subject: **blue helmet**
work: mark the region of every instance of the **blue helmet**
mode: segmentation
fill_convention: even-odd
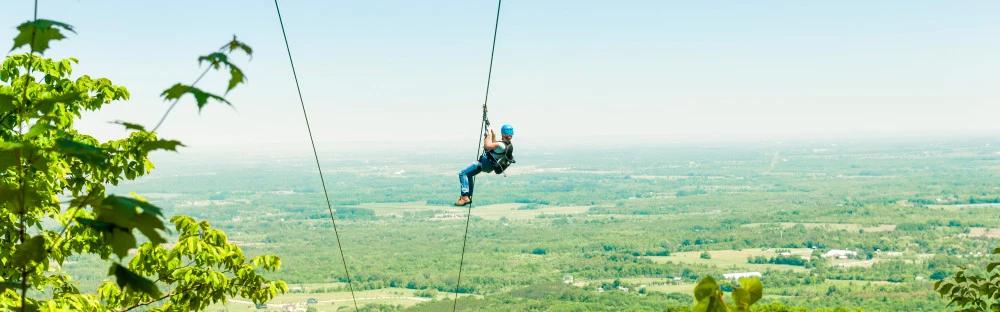
[[[503,124],[501,128],[501,134],[505,136],[513,136],[514,134],[514,128],[509,124]]]

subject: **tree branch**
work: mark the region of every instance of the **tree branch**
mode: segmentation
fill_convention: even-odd
[[[178,291],[178,289],[175,289],[158,298],[145,302],[138,303],[130,307],[119,310],[119,312],[126,312],[134,309],[152,304],[169,298],[179,293],[184,291]],[[194,284],[191,288],[195,288],[202,285],[200,284]]]
[[[176,98],[171,104],[161,117],[158,122],[150,132],[156,132],[163,124],[170,113],[175,107],[182,98]],[[194,86],[213,68],[210,64],[189,86]]]
[[[76,215],[79,210],[89,202],[95,192],[93,189],[85,196],[83,201],[79,204],[72,207],[73,211],[67,223],[58,235],[56,240],[53,245],[49,250],[59,247],[65,238],[64,235],[75,220]]]
[[[120,312],[124,312],[132,310],[136,308],[149,305],[160,301],[168,298],[174,295],[174,291],[172,291],[168,293],[159,298],[155,299],[145,302],[139,303],[127,308],[119,310]]]
[[[25,234],[26,230],[25,217],[27,213],[25,200],[26,194],[25,186],[24,165],[20,148],[16,153],[18,162],[19,194],[19,221],[20,225],[19,234],[19,243],[23,244],[25,240]],[[25,83],[22,95],[23,101],[18,109],[17,122],[19,141],[24,143],[23,121],[24,109],[29,105],[30,101],[27,95],[30,84],[32,71],[32,66],[33,62],[30,58],[26,66]],[[21,288],[20,309],[22,312],[26,311],[26,299],[28,271],[27,264],[22,268],[21,281]],[[34,55],[34,46],[37,30],[33,27],[31,38],[29,55]],[[33,20],[37,23],[37,15],[38,1],[36,0],[34,7],[35,11]]]
[[[128,311],[136,308],[152,304],[161,301],[170,297],[174,295],[177,291],[177,289],[174,289],[163,296],[159,298],[142,303],[139,303],[130,307],[118,311],[123,312]],[[168,276],[175,271],[181,269],[192,266],[193,264],[192,262],[188,262],[186,265],[176,268],[170,272],[170,274],[165,274],[163,275]],[[153,283],[157,283],[163,280],[162,276],[157,278]],[[195,287],[200,286],[200,284],[195,284]]]

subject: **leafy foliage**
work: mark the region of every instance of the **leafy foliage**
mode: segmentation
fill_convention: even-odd
[[[213,69],[219,69],[224,66],[230,71],[230,79],[226,91],[227,93],[241,83],[245,83],[246,78],[241,69],[229,61],[228,55],[222,52],[214,52],[210,54],[199,58],[199,62],[208,61]]]
[[[49,42],[65,38],[62,31],[74,31],[70,25],[50,20],[37,20],[21,24],[12,51],[27,44],[32,51],[7,56],[0,65],[0,251],[0,304],[0,310],[65,310],[82,311],[127,310],[143,307],[159,310],[202,310],[211,304],[237,295],[262,303],[288,290],[284,282],[264,279],[258,272],[279,270],[280,259],[267,255],[249,258],[220,231],[186,216],[175,216],[170,220],[179,235],[177,243],[167,248],[168,229],[161,209],[137,195],[124,196],[107,193],[106,186],[142,177],[154,169],[148,154],[160,150],[175,151],[182,144],[178,141],[159,138],[156,133],[136,123],[118,122],[129,131],[125,138],[103,141],[75,130],[74,123],[85,112],[101,110],[105,105],[130,98],[127,89],[106,79],[71,75],[76,59],[53,60],[39,55],[49,48]],[[109,263],[108,275],[115,280],[105,282],[96,293],[83,293],[76,287],[72,277],[60,269],[71,256],[93,254]],[[179,83],[164,93],[166,97],[175,99],[184,94],[192,94],[201,108],[210,99],[230,104],[226,99]],[[224,66],[238,72],[228,90],[245,81],[240,70],[223,58],[208,60],[216,70]],[[225,46],[249,52],[250,48],[234,39]]]
[[[239,50],[243,51],[247,55],[252,57],[253,52],[252,48],[248,45],[238,40],[236,36],[234,35],[232,40],[225,44],[222,49],[227,51],[229,53]]]
[[[698,312],[726,312],[731,311],[746,312],[750,311],[750,306],[757,302],[762,298],[763,286],[758,278],[744,278],[740,279],[738,284],[733,287],[732,293],[734,305],[729,307],[723,298],[723,292],[719,284],[710,275],[701,279],[696,286],[694,290],[695,304],[693,311]]]
[[[123,289],[131,289],[136,292],[154,297],[159,297],[161,293],[154,283],[148,279],[140,275],[135,273],[124,267],[118,264],[113,264],[109,273],[111,275],[116,277],[117,286]],[[118,299],[122,297],[120,290],[117,296],[112,296],[112,299]]]
[[[232,52],[239,50],[252,57],[252,48],[237,39],[235,35],[233,39],[229,42],[222,46],[218,52],[213,52],[198,58],[199,63],[208,62],[209,66],[206,70],[211,69],[219,70],[224,67],[229,73],[229,79],[225,93],[226,95],[238,85],[246,82],[246,77],[243,71],[229,60]],[[178,83],[163,91],[161,95],[165,100],[172,101],[177,101],[186,94],[190,94],[194,98],[199,111],[211,100],[224,103],[231,106],[232,104],[223,97],[203,90],[192,85]]]
[[[107,282],[101,285],[98,291],[102,300],[116,307],[131,307],[145,305],[162,299],[166,301],[159,310],[203,310],[211,304],[232,296],[239,296],[261,303],[289,290],[284,281],[270,281],[257,274],[258,270],[273,271],[280,269],[280,259],[274,256],[264,255],[248,259],[236,245],[229,241],[223,232],[213,228],[205,221],[199,222],[187,216],[176,216],[170,219],[179,235],[177,243],[168,248],[161,244],[146,243],[141,246],[127,268],[120,266],[114,267],[116,277],[121,271],[125,278],[119,277],[117,283]],[[173,285],[171,292],[161,296],[145,276],[156,277],[157,282]],[[137,288],[141,291],[127,291]]]
[[[991,262],[986,265],[984,276],[963,269],[956,272],[952,277],[935,282],[934,288],[941,296],[949,301],[949,306],[954,305],[957,311],[995,311],[1000,310],[1000,272],[997,268],[1000,262]],[[992,255],[1000,254],[1000,248],[993,248]]]
[[[166,100],[179,100],[184,94],[189,94],[194,98],[200,111],[210,100],[218,101],[231,106],[231,103],[221,96],[204,91],[196,87],[179,83],[176,84],[165,90],[160,95]]]
[[[71,25],[61,22],[43,19],[37,19],[37,20],[25,22],[17,27],[18,34],[14,39],[14,44],[11,51],[26,45],[30,46],[31,52],[44,53],[49,47],[49,42],[57,40],[61,40],[66,38],[59,29],[71,32],[75,32]]]

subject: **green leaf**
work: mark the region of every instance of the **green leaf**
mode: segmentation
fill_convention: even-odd
[[[271,255],[261,255],[255,257],[251,259],[251,263],[264,269],[270,271],[275,271],[279,269],[281,265],[281,260],[277,256]]]
[[[98,220],[114,224],[119,227],[127,229],[137,229],[147,237],[153,245],[161,244],[166,242],[165,238],[157,230],[166,231],[165,225],[161,219],[162,215],[161,209],[147,202],[132,198],[111,195],[102,200],[102,209],[99,210]],[[123,246],[135,238],[122,237],[115,234],[111,238],[117,240],[112,242]],[[131,235],[131,230],[124,233]],[[113,234],[118,232],[112,231]]]
[[[178,100],[185,94],[190,94],[195,98],[199,111],[207,104],[209,100],[215,100],[231,106],[232,105],[229,101],[222,97],[188,85],[177,83],[160,94],[166,100]]]
[[[140,124],[127,122],[119,120],[117,121],[113,121],[110,123],[122,125],[123,126],[128,130],[146,131],[146,128]]]
[[[75,217],[76,222],[83,226],[84,226],[103,232],[109,232],[116,227],[114,224],[82,217]]]
[[[733,288],[732,295],[734,300],[736,304],[736,310],[740,312],[748,312],[750,307],[751,303],[750,293],[746,289],[742,288]]]
[[[165,239],[159,231],[166,231],[165,226],[160,218],[162,214],[160,208],[141,200],[112,195],[103,199],[96,209],[97,219],[77,218],[81,225],[91,228],[103,233],[102,238],[112,247],[112,251],[120,258],[127,256],[129,251],[137,246],[137,240],[132,230],[137,229],[145,235],[153,245],[165,243]]]
[[[723,300],[721,292],[709,297],[695,305],[692,311],[699,312],[728,312],[729,310],[727,306]]]
[[[237,85],[246,81],[246,77],[242,70],[237,66],[233,64],[228,60],[228,57],[225,53],[218,52],[199,57],[199,63],[207,61],[209,62],[211,67],[215,69],[220,69],[223,65],[228,68],[230,75],[230,79],[227,86],[227,93],[236,87]]]
[[[226,44],[220,49],[227,50],[227,53],[231,53],[236,50],[241,50],[251,58],[253,53],[252,48],[244,43],[236,39],[238,38],[234,35],[232,40]]]
[[[109,273],[109,275],[115,275],[117,285],[121,288],[135,292],[142,293],[154,298],[162,296],[162,295],[155,283],[148,279],[130,270],[119,264],[113,263]]]
[[[88,227],[103,233],[106,242],[108,242],[112,248],[112,251],[120,258],[127,256],[129,250],[137,246],[137,242],[130,228],[120,226],[112,223],[79,217],[75,218],[79,224],[83,226]]]
[[[19,289],[21,286],[21,284],[16,282],[8,281],[2,281],[4,282],[0,282],[0,293],[7,289]]]
[[[60,138],[56,140],[55,148],[60,152],[74,157],[86,163],[99,166],[104,164],[107,160],[107,155],[104,150],[96,146],[66,138]]]
[[[706,301],[701,301],[696,303],[696,304],[692,309],[693,312],[705,312],[709,311],[709,308],[710,300],[704,300]]]
[[[25,138],[31,139],[39,135],[55,129],[55,128],[48,124],[39,122],[32,126],[29,130],[25,135]]]
[[[710,276],[706,276],[699,281],[694,290],[696,304],[693,311],[700,312],[725,312],[729,310],[722,298],[722,293],[716,281]]]
[[[729,309],[725,303],[722,298],[722,294],[720,292],[711,302],[711,303],[708,308],[710,312],[727,312],[730,310]]]
[[[18,266],[25,266],[31,263],[37,263],[42,262],[46,259],[45,248],[45,242],[44,237],[39,235],[40,236],[33,236],[16,247],[14,254],[14,263]]]
[[[122,229],[117,227],[110,229],[112,230],[104,235],[112,248],[112,250],[119,258],[123,258],[128,255],[128,251],[138,246],[137,241],[135,237],[132,233],[131,229]]]
[[[1,141],[0,142],[0,151],[12,151],[18,149],[20,149],[23,145],[23,144],[15,142]]]
[[[113,195],[110,195],[105,198],[102,203],[116,208],[130,210],[134,210],[139,209],[141,214],[148,214],[162,216],[162,212],[160,208],[149,203],[138,199]]]
[[[0,148],[0,171],[17,165],[18,161],[18,156],[16,151],[11,149],[6,149]],[[1,145],[8,142],[0,142],[0,146]]]
[[[229,64],[228,57],[225,53],[219,52],[214,52],[207,55],[201,56],[198,58],[199,64],[206,61],[209,62],[210,66],[215,69],[219,69],[223,64]]]
[[[754,277],[752,278],[743,278],[739,280],[740,288],[744,289],[748,292],[749,296],[749,304],[751,305],[755,303],[761,299],[763,294],[763,286],[759,278]]]
[[[37,19],[37,20],[25,22],[17,27],[19,33],[14,39],[14,44],[11,51],[23,46],[29,45],[32,52],[44,53],[49,47],[50,41],[59,40],[66,38],[62,33],[60,29],[75,33],[72,26],[61,22],[43,19]]]
[[[174,140],[170,140],[156,139],[158,140],[143,142],[142,145],[142,149],[146,152],[157,150],[163,150],[176,151],[177,147],[184,146],[180,141]]]
[[[34,100],[32,102],[32,106],[36,111],[40,111],[43,115],[51,112],[56,108],[56,104],[61,103],[67,104],[82,100],[88,96],[84,93],[80,92],[68,92]]]
[[[953,284],[944,284],[942,287],[938,288],[938,292],[943,296],[949,294],[952,289],[955,285]]]
[[[13,95],[5,94],[0,94],[0,114],[5,114],[14,110],[15,108],[14,104],[17,98]]]
[[[998,266],[1000,266],[1000,262],[992,262],[987,265],[987,272],[991,272]]]
[[[715,280],[710,276],[706,276],[699,281],[694,290],[695,300],[700,302],[715,295],[719,291],[719,287]]]
[[[234,65],[230,64],[229,68],[230,72],[230,79],[227,86],[227,93],[236,87],[239,83],[245,83],[246,77],[241,69]]]

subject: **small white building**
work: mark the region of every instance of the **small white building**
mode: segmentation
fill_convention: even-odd
[[[747,278],[754,277],[761,278],[762,274],[759,272],[739,272],[737,273],[729,273],[723,274],[723,277],[727,280],[731,280],[736,281],[742,278]]]
[[[572,275],[566,274],[568,275],[564,275],[563,279],[563,283],[566,284],[572,284],[574,283],[574,279]]]
[[[851,257],[855,257],[859,254],[857,252],[849,250],[832,249],[822,255],[823,258],[829,258],[846,259]]]

